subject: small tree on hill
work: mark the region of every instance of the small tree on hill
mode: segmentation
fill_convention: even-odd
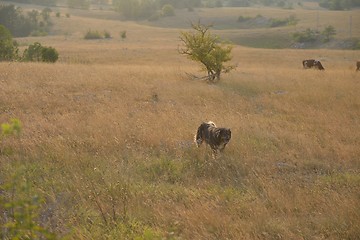
[[[228,72],[236,67],[232,65],[227,66],[224,64],[232,59],[231,53],[233,46],[222,42],[218,36],[210,34],[209,29],[211,25],[206,26],[199,22],[196,24],[192,24],[192,28],[196,31],[194,32],[181,32],[180,39],[184,46],[184,47],[178,50],[180,54],[186,55],[190,59],[201,63],[204,68],[207,72],[207,77],[208,81],[213,82],[220,80],[220,76],[222,72]]]
[[[17,44],[14,40],[13,42],[12,36],[9,30],[2,25],[0,25],[0,61],[10,61],[16,59],[18,56],[18,49]]]

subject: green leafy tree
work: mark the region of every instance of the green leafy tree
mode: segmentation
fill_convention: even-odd
[[[41,61],[42,59],[42,47],[40,43],[38,42],[34,42],[36,43],[32,44],[24,51],[23,56],[23,60],[26,61]]]
[[[7,28],[2,25],[0,25],[0,61],[10,61],[18,58],[18,49],[16,41],[13,41],[12,36],[10,32]]]
[[[41,11],[41,15],[44,21],[46,22],[50,22],[50,13],[52,12],[51,8],[47,8],[49,7],[45,8]]]
[[[36,10],[32,10],[32,11],[27,13],[28,17],[29,20],[36,25],[38,24],[38,20],[40,13]]]
[[[16,7],[13,5],[7,5],[1,6],[0,4],[0,24],[4,25],[10,31],[13,36],[18,37],[23,37],[27,36],[33,31],[36,26],[32,20],[27,16],[23,14],[22,10],[20,7]]]
[[[224,65],[232,59],[231,53],[233,46],[225,43],[221,41],[219,37],[210,33],[209,30],[210,26],[203,25],[200,22],[196,24],[192,24],[192,28],[196,31],[188,32],[181,32],[180,39],[183,44],[183,48],[179,49],[179,53],[185,55],[190,59],[194,61],[199,62],[207,72],[207,77],[210,82],[214,82],[220,80],[220,76],[222,72],[228,72],[236,67],[232,65]]]
[[[323,33],[321,33],[324,38],[323,41],[325,42],[329,42],[333,37],[334,36],[336,35],[336,31],[334,27],[331,25],[327,26],[322,32]]]
[[[144,19],[149,18],[155,14],[158,9],[158,6],[156,1],[150,0],[113,0],[113,4],[116,10],[117,11],[121,13],[125,18],[130,19]]]
[[[0,24],[5,26],[11,33],[15,37],[24,37],[28,36],[32,33],[40,31],[40,32],[44,32],[48,31],[47,27],[51,25],[49,13],[50,8],[45,8],[41,13],[37,10],[33,10],[25,14],[20,7],[16,7],[13,5],[0,5]]]

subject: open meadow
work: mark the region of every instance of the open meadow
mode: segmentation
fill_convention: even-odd
[[[59,238],[74,239],[360,239],[360,72],[355,72],[355,62],[360,59],[360,52],[352,50],[256,49],[235,45],[232,53],[237,69],[223,76],[218,84],[208,84],[203,81],[190,79],[187,73],[203,76],[199,65],[178,54],[180,26],[163,28],[139,24],[135,22],[100,19],[73,13],[70,18],[54,18],[53,34],[45,37],[16,38],[22,48],[35,41],[56,48],[60,58],[55,64],[14,62],[0,62],[0,123],[7,123],[13,118],[21,120],[21,134],[0,137],[0,178],[1,190],[0,224],[7,223],[13,211],[18,211],[26,225],[26,211],[30,211],[36,223]],[[211,158],[210,148],[204,145],[197,149],[193,141],[194,135],[201,122],[210,120],[232,130],[232,139],[216,160]],[[84,33],[89,29],[112,31],[112,39],[83,40]],[[304,70],[301,61],[309,58],[320,59],[326,71]],[[10,234],[11,227],[2,225],[3,240]],[[234,33],[234,29],[215,31],[224,36]],[[128,32],[125,40],[120,39],[120,31]]]

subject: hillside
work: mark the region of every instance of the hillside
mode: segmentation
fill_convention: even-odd
[[[114,25],[122,25],[127,24],[141,26],[149,26],[164,29],[162,30],[186,29],[190,29],[190,23],[200,21],[205,24],[212,24],[214,29],[221,36],[237,45],[260,48],[274,48],[278,49],[289,48],[317,49],[321,48],[328,49],[359,49],[360,29],[359,24],[355,24],[360,22],[360,10],[356,9],[345,11],[329,11],[319,7],[317,3],[311,2],[303,2],[289,9],[266,7],[235,7],[231,8],[227,7],[217,8],[196,8],[190,11],[187,9],[177,9],[174,16],[165,17],[161,17],[156,20],[152,21],[147,20],[134,22],[128,21],[121,21],[125,18],[118,13],[110,9],[110,6],[104,7],[95,5],[91,6],[91,10],[70,9],[62,7],[51,7],[53,12],[53,16],[57,13],[62,14],[60,18],[54,18],[54,24],[65,23],[66,27],[63,32],[61,30],[50,32],[51,35],[72,35],[72,25],[79,26],[78,21],[82,24],[84,20],[90,22],[93,20],[110,20],[114,21],[111,28],[106,30],[112,33],[114,37],[119,37],[119,32],[114,32]],[[328,25],[334,27],[336,35],[328,42],[324,42],[320,37],[317,41],[300,43],[296,42],[293,36],[296,33],[303,33],[308,29],[312,30],[317,36],[321,34]],[[41,6],[22,4],[17,4],[26,11],[33,9],[40,11],[45,7]],[[81,29],[83,35],[89,29]],[[290,18],[296,20],[292,22],[286,21]],[[249,19],[249,21],[239,21],[239,19]],[[8,4],[12,2],[2,2]],[[99,31],[104,31],[100,27]],[[70,18],[65,17],[67,14]]]
[[[129,21],[93,18],[90,14],[71,12],[70,18],[65,17],[66,9],[62,9],[60,18],[52,17],[54,25],[50,36],[16,39],[22,48],[35,41],[59,50],[59,60],[56,64],[11,62],[0,62],[0,123],[9,123],[13,117],[22,121],[22,133],[0,137],[0,210],[1,238],[7,239],[16,234],[31,236],[37,234],[52,239],[32,225],[30,220],[60,238],[73,239],[357,239],[360,234],[360,214],[358,210],[360,187],[359,141],[360,137],[360,96],[359,73],[355,71],[355,63],[359,58],[359,51],[319,49],[259,49],[235,46],[233,52],[233,62],[238,66],[236,70],[224,75],[220,83],[211,85],[187,78],[186,72],[202,76],[198,65],[177,54],[179,31],[184,28],[151,26]],[[232,139],[218,159],[212,160],[209,147],[196,148],[193,139],[196,130],[202,121],[210,121],[232,130]],[[101,31],[111,31],[112,39],[90,40],[82,39],[89,28]],[[326,71],[304,70],[300,61],[308,58],[321,59]],[[240,33],[232,29],[214,29],[223,36],[235,36]],[[242,30],[243,33],[253,34],[260,29]],[[119,33],[127,31],[127,38],[122,40]]]

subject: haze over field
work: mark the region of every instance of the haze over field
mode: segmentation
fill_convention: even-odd
[[[0,238],[66,239],[358,239],[360,235],[360,91],[360,72],[355,71],[360,52],[356,50],[360,33],[360,10],[355,8],[347,11],[330,11],[313,2],[293,2],[291,8],[255,5],[233,8],[175,8],[175,16],[160,17],[156,20],[140,19],[126,19],[108,5],[90,5],[89,9],[64,8],[66,3],[57,1],[58,6],[51,6],[50,24],[45,33],[13,38],[19,43],[19,54],[35,42],[55,48],[60,55],[56,63],[9,61],[0,63]],[[234,44],[231,63],[238,67],[223,75],[219,82],[213,85],[189,76],[206,76],[200,64],[179,54],[181,31],[191,31],[190,22],[200,20],[205,24],[215,24],[209,31]],[[202,122],[212,120],[219,126],[231,129],[232,137],[224,152],[212,160],[210,148],[204,145],[197,149],[193,141],[197,128]],[[292,34],[317,29],[315,42],[297,43]],[[303,59],[319,59],[326,70],[303,69]],[[44,6],[10,2],[22,8],[25,14],[34,10],[42,11]],[[326,43],[321,31],[330,24],[337,32]],[[293,15],[298,22],[274,27],[268,24],[294,20]],[[88,32],[98,33],[100,37],[92,40],[84,39]]]

